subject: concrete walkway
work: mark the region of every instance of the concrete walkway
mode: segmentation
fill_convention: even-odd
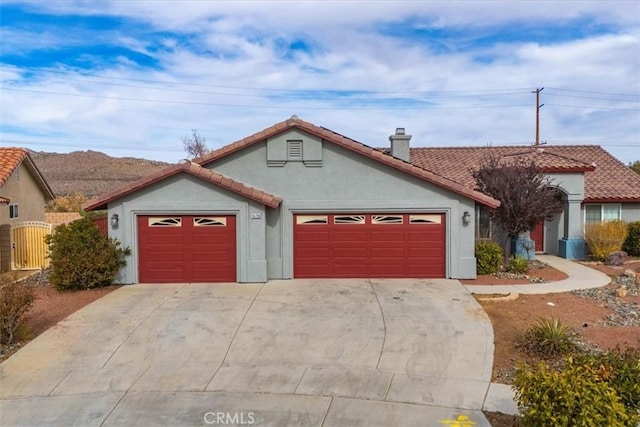
[[[39,425],[128,426],[248,425],[287,426],[417,426],[459,425],[490,426],[481,410],[487,403],[493,360],[493,330],[487,315],[466,289],[455,280],[287,280],[264,284],[170,285],[145,285],[125,286],[78,311],[38,337],[0,365],[0,425],[23,426]]]
[[[518,285],[466,285],[467,290],[473,294],[541,294],[565,292],[580,289],[596,288],[606,285],[611,281],[610,277],[603,273],[580,264],[579,263],[555,256],[547,255],[537,255],[536,259],[545,263],[556,269],[565,273],[570,277],[561,281],[535,284],[537,283]]]
[[[542,294],[564,292],[580,289],[596,288],[609,284],[611,280],[609,276],[596,270],[586,267],[578,263],[554,256],[546,255],[536,255],[537,259],[567,274],[568,278],[562,281],[539,284],[482,286],[469,285],[465,286],[471,293],[478,294]],[[487,395],[483,409],[487,411],[498,412],[513,415],[518,413],[514,392],[508,384],[491,383]]]

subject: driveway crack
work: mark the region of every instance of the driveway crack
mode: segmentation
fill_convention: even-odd
[[[371,280],[367,280],[370,287],[378,305],[380,312],[382,320],[384,333],[383,336],[383,341],[379,356],[376,365],[376,369],[378,369],[382,356],[384,352],[386,343],[387,331],[386,322],[384,312],[380,303],[378,295],[375,289]]]
[[[225,365],[226,361],[238,332],[245,320],[248,314],[258,297],[259,297],[265,286],[265,284],[263,284],[252,300],[250,304],[239,323],[232,336],[222,361],[216,371],[212,376],[204,388],[205,391],[209,386],[217,374],[221,367]]]

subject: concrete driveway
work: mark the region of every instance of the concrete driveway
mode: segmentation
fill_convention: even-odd
[[[79,311],[25,346],[0,366],[0,425],[141,425],[394,426],[489,425],[481,412],[492,372],[493,332],[487,315],[458,281],[448,280],[359,280],[304,280],[272,281],[263,285],[145,285],[125,286]]]

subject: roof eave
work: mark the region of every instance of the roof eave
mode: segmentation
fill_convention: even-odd
[[[23,163],[25,159],[28,160],[28,166],[31,170],[35,177],[38,184],[45,194],[45,198],[48,202],[56,198],[53,191],[36,165],[27,151],[25,149],[25,157],[22,161]]]
[[[86,211],[103,210],[108,208],[108,204],[114,201],[148,186],[175,175],[183,172],[228,190],[272,208],[276,208],[281,204],[282,199],[229,178],[210,170],[204,168],[194,163],[184,163],[171,166],[148,177],[139,180],[124,191],[120,189],[115,190],[86,203],[81,207]],[[233,185],[225,185],[223,181],[227,178]]]
[[[640,196],[631,196],[629,197],[599,197],[585,198],[582,203],[640,203]]]
[[[540,170],[543,173],[578,173],[591,172],[595,170],[595,166],[587,166],[583,167],[541,167]]]

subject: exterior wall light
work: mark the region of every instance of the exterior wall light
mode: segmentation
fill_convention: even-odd
[[[112,228],[118,228],[119,220],[119,215],[114,213],[111,217],[110,220],[110,221]]]
[[[462,221],[464,225],[466,225],[470,224],[471,220],[471,216],[469,212],[467,211],[465,211],[462,217]]]

